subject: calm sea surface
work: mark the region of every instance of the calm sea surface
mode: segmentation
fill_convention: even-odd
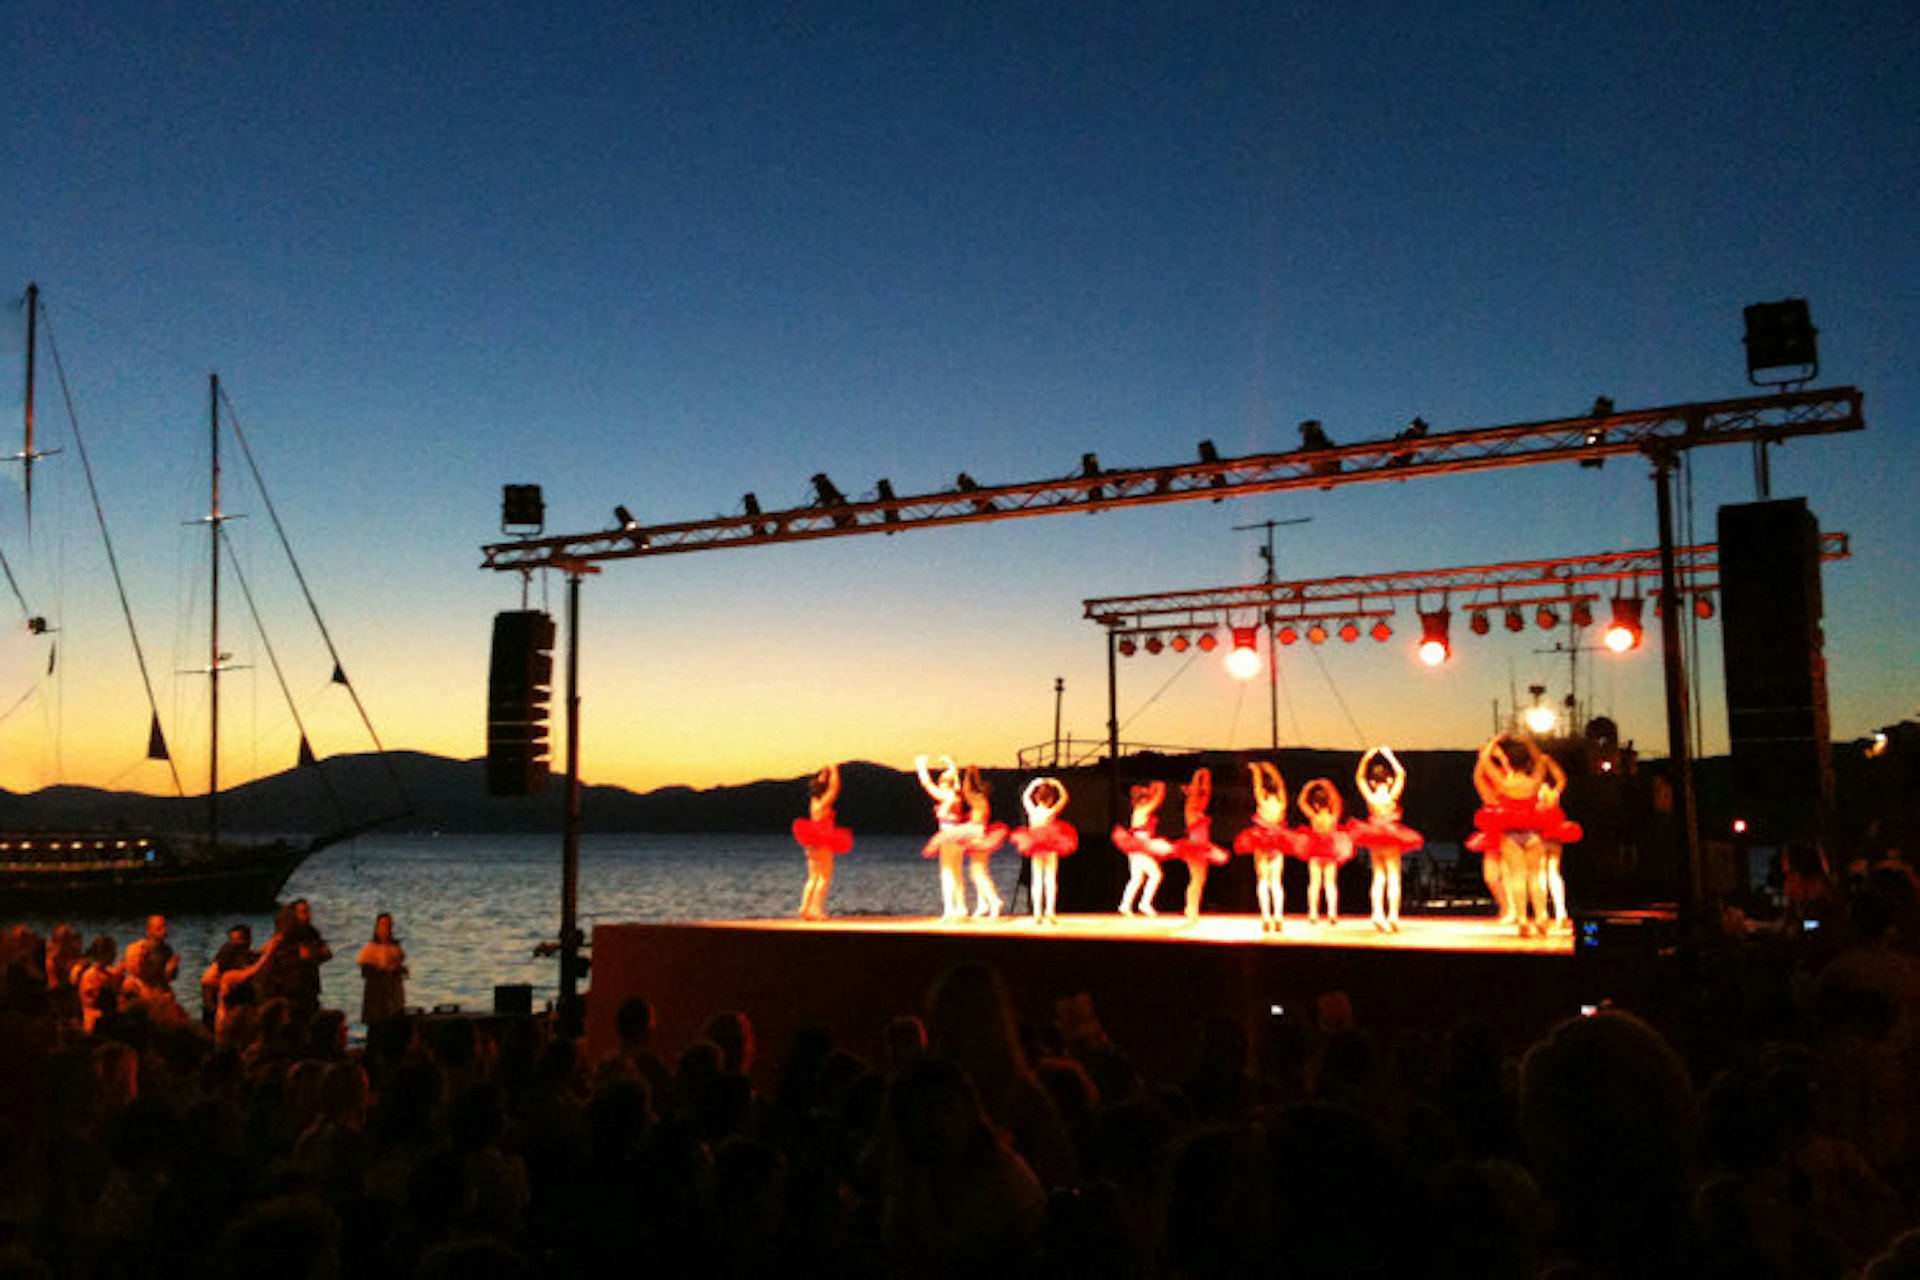
[[[557,937],[561,894],[561,843],[556,836],[372,836],[324,851],[299,867],[283,892],[283,899],[306,898],[335,958],[322,969],[324,1003],[358,1018],[362,988],[354,958],[381,910],[392,913],[409,962],[408,1003],[425,1008],[454,1003],[468,1010],[489,1010],[495,985],[531,984],[537,1008],[555,995],[557,960],[533,956],[535,945]],[[805,876],[805,859],[790,835],[587,836],[582,838],[579,913],[588,935],[598,922],[740,919],[791,916],[797,909]],[[860,836],[854,850],[838,860],[828,908],[836,915],[937,916],[940,903],[935,868],[920,854],[924,836]],[[197,980],[233,922],[251,923],[257,945],[272,933],[271,916],[173,915],[170,940],[182,959],[177,991],[191,1012],[199,1012]],[[85,940],[106,933],[124,949],[144,929],[141,919],[72,919]],[[1002,854],[992,861],[996,882],[1010,902],[1023,859]],[[57,920],[27,920],[45,934]]]

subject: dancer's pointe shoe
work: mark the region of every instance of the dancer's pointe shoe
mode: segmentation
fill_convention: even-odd
[[[1384,933],[1389,931],[1389,925],[1385,918],[1380,916],[1376,916],[1372,918],[1372,923],[1377,931]]]
[[[1147,917],[1156,917],[1159,913],[1150,905],[1143,905],[1140,909],[1140,914]]]
[[[1398,934],[1401,930],[1400,922],[1396,919],[1389,921],[1389,931]]]

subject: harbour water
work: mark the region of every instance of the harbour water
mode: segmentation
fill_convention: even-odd
[[[381,911],[391,912],[408,959],[407,1003],[426,1009],[455,1004],[468,1011],[491,1009],[495,985],[531,985],[537,1009],[554,997],[558,961],[534,956],[536,945],[557,938],[561,903],[561,858],[559,836],[370,836],[323,851],[300,866],[283,891],[283,900],[306,898],[335,958],[322,968],[323,1003],[358,1017],[362,987],[354,959]],[[579,917],[589,936],[596,922],[771,918],[790,916],[796,911],[805,874],[804,858],[790,835],[590,835],[581,839]],[[828,908],[837,915],[937,916],[940,898],[934,867],[920,855],[924,836],[862,836],[852,851],[838,860]],[[182,958],[177,991],[191,1012],[198,1012],[197,980],[232,923],[249,923],[257,945],[272,933],[271,916],[177,914],[169,917],[170,941]],[[124,948],[144,929],[141,918],[78,918],[70,920],[85,941],[104,933]],[[992,861],[996,883],[1010,902],[1023,859],[1003,854]],[[28,919],[44,935],[58,921]]]

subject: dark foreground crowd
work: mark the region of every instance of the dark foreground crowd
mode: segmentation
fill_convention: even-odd
[[[341,1015],[274,996],[215,1030],[133,1005],[85,1030],[46,995],[44,943],[23,929],[6,932],[0,1017],[0,1280],[22,1277],[521,1277],[582,1275],[1071,1277],[1336,1276],[1511,1277],[1920,1277],[1920,1111],[1920,920],[1913,876],[1892,861],[1864,872],[1847,893],[1806,864],[1788,873],[1789,917],[1757,922],[1732,909],[1673,960],[1657,1007],[1572,1018],[1523,1045],[1476,1018],[1441,1033],[1367,1026],[1337,991],[1322,996],[1313,1017],[1248,1027],[1223,1014],[1203,1019],[1178,1079],[1148,1079],[1083,998],[1064,1002],[1051,1025],[1021,1025],[992,969],[964,964],[940,977],[921,1008],[897,1011],[883,1052],[863,1061],[819,1027],[776,1047],[776,1069],[758,1071],[750,1022],[717,1012],[699,1039],[662,1062],[645,1000],[619,1008],[620,1045],[596,1062],[542,1021],[399,1017],[373,1023],[363,1049],[348,1049]]]

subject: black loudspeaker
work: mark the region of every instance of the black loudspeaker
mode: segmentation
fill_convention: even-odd
[[[548,725],[556,628],[551,616],[542,611],[520,610],[500,613],[494,620],[490,669],[487,728],[487,791],[492,796],[525,796],[543,789],[548,777]]]
[[[1723,654],[1730,740],[1737,788],[1743,797],[1811,821],[1832,795],[1829,713],[1823,648],[1820,536],[1817,520],[1800,498],[1722,507],[1718,519]]]

